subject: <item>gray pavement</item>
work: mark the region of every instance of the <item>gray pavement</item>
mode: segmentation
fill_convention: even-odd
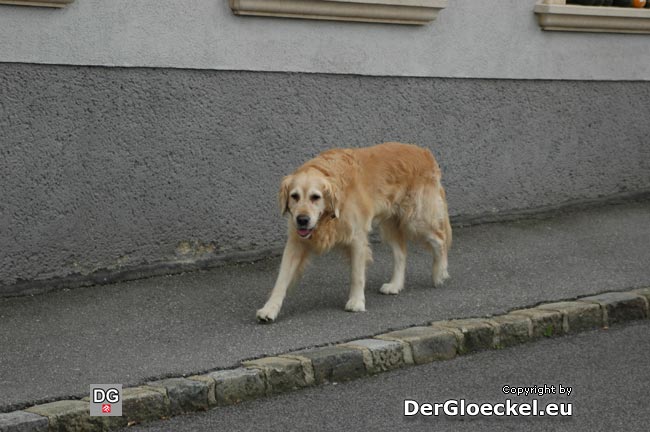
[[[0,299],[0,411],[9,411],[32,403],[74,396],[86,396],[90,383],[120,383],[133,386],[152,378],[193,373],[232,366],[245,359],[372,335],[391,329],[443,319],[503,313],[511,309],[610,290],[621,290],[650,285],[650,202],[641,202],[593,209],[549,219],[489,224],[455,230],[454,246],[450,256],[450,281],[441,288],[431,288],[430,255],[418,249],[411,248],[406,290],[398,296],[382,296],[376,290],[390,277],[391,257],[385,246],[375,245],[375,263],[368,268],[367,313],[355,314],[344,312],[348,280],[347,263],[334,253],[314,261],[300,286],[289,297],[275,325],[257,325],[254,311],[263,304],[276,276],[279,260],[274,258],[252,264],[232,265],[208,271],[103,286],[56,292],[31,297]]]
[[[561,431],[584,432],[613,431],[647,431],[650,412],[647,393],[650,386],[650,370],[647,366],[650,352],[650,322],[643,322],[528,344],[503,350],[482,352],[448,361],[407,368],[349,382],[306,389],[283,395],[212,410],[205,413],[184,416],[126,429],[125,432],[198,431],[226,430],[231,431],[434,431],[528,431],[533,432]],[[489,417],[403,416],[403,399],[412,399],[422,403],[440,403],[450,399],[464,399],[469,403],[503,403],[509,397],[514,403],[530,403],[534,397],[542,408],[549,403],[572,403],[572,417]],[[545,385],[572,387],[571,395],[516,396],[504,395],[502,386],[541,386]]]

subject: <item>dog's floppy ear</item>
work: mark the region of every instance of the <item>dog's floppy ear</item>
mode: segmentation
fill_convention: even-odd
[[[334,217],[338,218],[340,215],[339,202],[340,204],[340,193],[337,186],[329,181],[326,180],[325,185],[325,197],[328,208],[332,211]]]
[[[281,184],[278,197],[278,201],[281,212],[283,216],[287,213],[289,209],[288,205],[289,193],[289,189],[292,178],[292,176],[290,175],[284,177]]]

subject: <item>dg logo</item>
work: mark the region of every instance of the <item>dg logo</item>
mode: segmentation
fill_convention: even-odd
[[[90,384],[90,416],[122,416],[122,401],[121,397],[122,391],[122,384]]]

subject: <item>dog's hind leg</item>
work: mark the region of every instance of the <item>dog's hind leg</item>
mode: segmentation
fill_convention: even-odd
[[[448,252],[451,246],[452,240],[452,232],[448,214],[445,191],[441,185],[431,187],[427,187],[422,190],[423,194],[423,198],[418,207],[418,218],[420,222],[417,227],[418,236],[431,248],[433,257],[432,276],[434,286],[441,286],[445,280],[449,278],[448,269]]]
[[[351,282],[349,294],[349,298],[345,306],[345,310],[355,312],[360,312],[365,311],[365,274],[367,262],[371,260],[371,253],[368,244],[367,236],[363,238],[360,236],[352,242],[349,248],[349,252],[351,264]]]
[[[380,227],[380,231],[383,239],[391,246],[394,260],[393,267],[393,273],[390,282],[383,284],[379,291],[383,294],[398,294],[404,287],[406,264],[406,239],[404,234],[399,228],[395,220],[391,219],[381,223]]]
[[[289,240],[284,251],[277,280],[268,300],[264,306],[256,312],[258,320],[265,322],[269,322],[275,320],[280,310],[288,288],[298,282],[308,261],[309,255],[309,251],[298,242]]]
[[[432,273],[434,286],[441,286],[445,280],[449,278],[448,269],[447,271],[448,264],[447,260],[448,244],[446,230],[435,230],[426,236],[426,240],[432,249],[433,259]]]

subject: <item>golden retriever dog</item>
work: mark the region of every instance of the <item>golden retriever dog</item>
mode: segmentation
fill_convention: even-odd
[[[391,246],[394,258],[392,279],[378,290],[384,294],[397,294],[404,288],[407,240],[420,241],[433,252],[433,284],[437,286],[449,277],[447,269],[447,255],[452,239],[445,192],[441,184],[441,170],[430,151],[414,145],[391,142],[365,148],[328,150],[307,162],[282,181],[279,194],[279,204],[283,215],[290,215],[288,223],[288,238],[275,285],[266,304],[257,311],[257,318],[263,322],[274,321],[277,317],[288,288],[298,281],[311,255],[327,252],[335,247],[342,247],[347,253],[351,262],[351,284],[345,310],[354,312],[365,311],[365,272],[367,263],[372,260],[368,237],[373,225],[379,226],[382,238]]]

